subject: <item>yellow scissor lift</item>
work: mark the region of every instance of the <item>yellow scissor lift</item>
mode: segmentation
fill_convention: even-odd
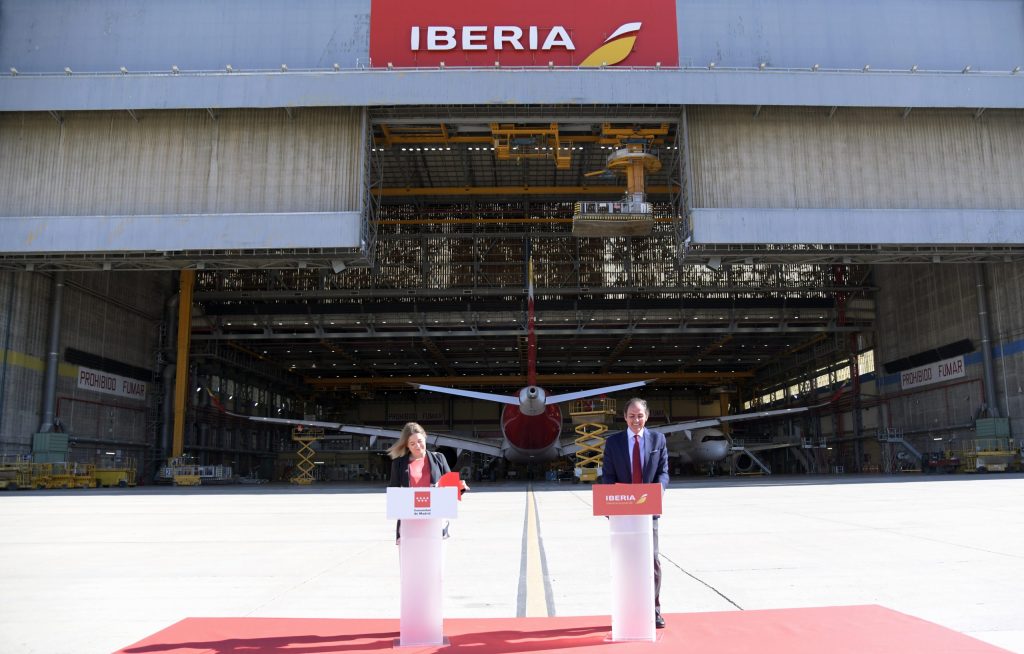
[[[300,445],[297,451],[298,458],[296,474],[291,477],[290,482],[294,484],[309,485],[315,481],[313,473],[316,465],[314,461],[315,451],[312,447],[313,442],[323,439],[324,433],[323,428],[309,428],[300,426],[293,429],[291,439]]]
[[[570,412],[578,437],[575,442],[578,447],[574,475],[579,482],[597,482],[602,473],[605,435],[609,428],[608,423],[617,415],[615,399],[607,398],[591,398],[573,401]]]

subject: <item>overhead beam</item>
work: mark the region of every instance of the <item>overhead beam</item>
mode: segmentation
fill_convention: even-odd
[[[625,194],[626,185],[604,185],[602,186],[512,186],[478,187],[423,187],[387,188],[377,189],[373,192],[379,197],[385,198],[427,196],[504,195],[602,195]],[[649,195],[667,195],[674,190],[669,186],[650,186],[646,189]]]
[[[514,329],[479,330],[451,330],[442,329],[426,331],[353,331],[294,333],[290,332],[272,333],[225,333],[220,331],[208,333],[194,333],[192,339],[196,341],[219,341],[328,340],[420,339],[426,336],[432,338],[461,338],[516,337],[525,334],[524,330]],[[632,332],[633,337],[652,336],[672,336],[702,334],[775,334],[798,333],[858,333],[872,327],[871,323],[838,325],[830,323],[801,326],[743,327],[726,324],[721,326],[686,326],[670,328],[655,328],[637,329]],[[583,330],[573,327],[562,329],[544,329],[541,335],[546,338],[559,336],[576,337],[589,334],[602,337],[622,334],[624,330],[612,328],[587,329]]]

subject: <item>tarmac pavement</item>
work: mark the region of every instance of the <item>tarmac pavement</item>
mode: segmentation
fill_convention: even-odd
[[[397,618],[399,581],[393,522],[386,520],[383,484],[319,485],[304,487],[284,485],[0,492],[0,652],[31,654],[113,652],[187,617]],[[677,479],[668,491],[659,530],[663,569],[662,606],[667,613],[876,604],[951,628],[1013,652],[1024,654],[1024,475],[858,476]],[[605,519],[592,516],[590,487],[552,482],[477,483],[462,503],[446,547],[445,617],[608,615],[608,528]]]

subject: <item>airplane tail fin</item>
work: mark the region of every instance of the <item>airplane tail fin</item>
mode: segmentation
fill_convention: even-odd
[[[204,388],[209,396],[212,404],[220,413],[225,414],[230,414],[224,406],[216,395],[208,388],[204,386]]]
[[[532,257],[528,264],[528,287],[527,310],[527,385],[532,387],[537,385],[537,366],[536,362],[537,356],[535,325],[534,292]]]
[[[839,399],[840,397],[851,389],[852,389],[852,381],[848,378],[833,394],[826,403],[829,404],[833,403]]]

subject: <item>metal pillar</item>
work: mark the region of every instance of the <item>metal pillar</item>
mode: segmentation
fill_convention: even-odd
[[[985,386],[985,395],[988,417],[999,417],[1000,413],[998,408],[994,377],[994,367],[991,349],[990,324],[987,302],[987,287],[984,264],[976,262],[975,267],[978,311]]]
[[[189,359],[192,303],[195,275],[194,270],[182,270],[180,274],[180,297],[178,311],[176,370],[174,402],[174,426],[171,456],[175,458],[182,456],[184,448],[184,434],[185,408],[189,383]]]
[[[43,433],[53,431],[55,418],[56,388],[59,364],[60,334],[64,284],[64,273],[59,271],[54,274],[51,294],[50,329],[44,378],[42,412],[41,422],[38,432]]]

